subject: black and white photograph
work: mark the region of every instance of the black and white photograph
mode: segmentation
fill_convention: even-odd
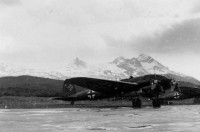
[[[125,132],[198,132],[200,128],[200,0],[0,0],[0,132],[7,132]]]

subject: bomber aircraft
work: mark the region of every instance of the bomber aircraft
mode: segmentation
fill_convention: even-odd
[[[192,98],[196,98],[196,99],[200,98],[200,87],[196,85],[189,82],[186,82],[180,81],[178,82],[174,82],[175,84],[170,90],[166,90],[165,93],[166,94],[162,94],[159,96],[160,100],[179,100]],[[176,91],[175,93],[173,92]],[[170,95],[175,95],[173,96]]]
[[[188,87],[189,88],[183,87],[179,87],[177,82],[173,79],[170,79],[164,76],[160,75],[145,75],[147,76],[135,77],[131,77],[128,79],[124,79],[120,81],[115,81],[102,79],[83,77],[78,77],[67,79],[64,81],[63,88],[64,94],[62,98],[60,99],[67,101],[71,101],[72,106],[73,105],[75,101],[90,100],[96,100],[115,97],[119,97],[128,98],[132,100],[132,106],[135,108],[140,108],[142,104],[140,97],[144,97],[149,99],[152,100],[152,104],[154,108],[160,107],[161,106],[161,102],[162,100],[181,99],[200,96],[200,89]],[[77,89],[81,89],[79,88],[83,89],[81,91],[77,91]],[[190,92],[187,91],[189,90]]]

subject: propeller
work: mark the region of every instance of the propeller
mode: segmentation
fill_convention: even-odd
[[[150,98],[155,97],[157,97],[159,94],[164,92],[162,85],[161,87],[161,82],[159,80],[155,79],[150,82],[150,86],[146,87],[142,89],[142,93]]]
[[[160,82],[157,80],[153,80],[151,83],[151,90],[154,90],[158,84]]]

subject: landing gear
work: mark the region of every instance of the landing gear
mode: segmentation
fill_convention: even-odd
[[[153,99],[152,103],[154,108],[160,108],[161,106],[160,100],[157,98],[155,99]]]
[[[135,108],[141,108],[142,103],[140,99],[141,98],[134,98],[132,101],[132,107]]]
[[[74,105],[75,101],[71,101],[70,104],[73,105]]]

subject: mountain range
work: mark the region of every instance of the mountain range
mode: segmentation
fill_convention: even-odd
[[[0,77],[13,76],[27,75],[40,77],[54,79],[59,80],[63,80],[67,78],[80,76],[91,77],[106,79],[115,80],[119,80],[133,76],[133,77],[146,75],[149,74],[160,74],[177,80],[191,82],[200,85],[200,81],[192,77],[178,73],[169,69],[169,68],[163,65],[150,56],[144,54],[140,54],[138,57],[129,59],[121,56],[117,58],[110,62],[97,64],[89,64],[82,60],[78,58],[76,58],[69,63],[54,70],[42,69],[33,69],[18,67],[15,66],[10,64],[0,63]]]

